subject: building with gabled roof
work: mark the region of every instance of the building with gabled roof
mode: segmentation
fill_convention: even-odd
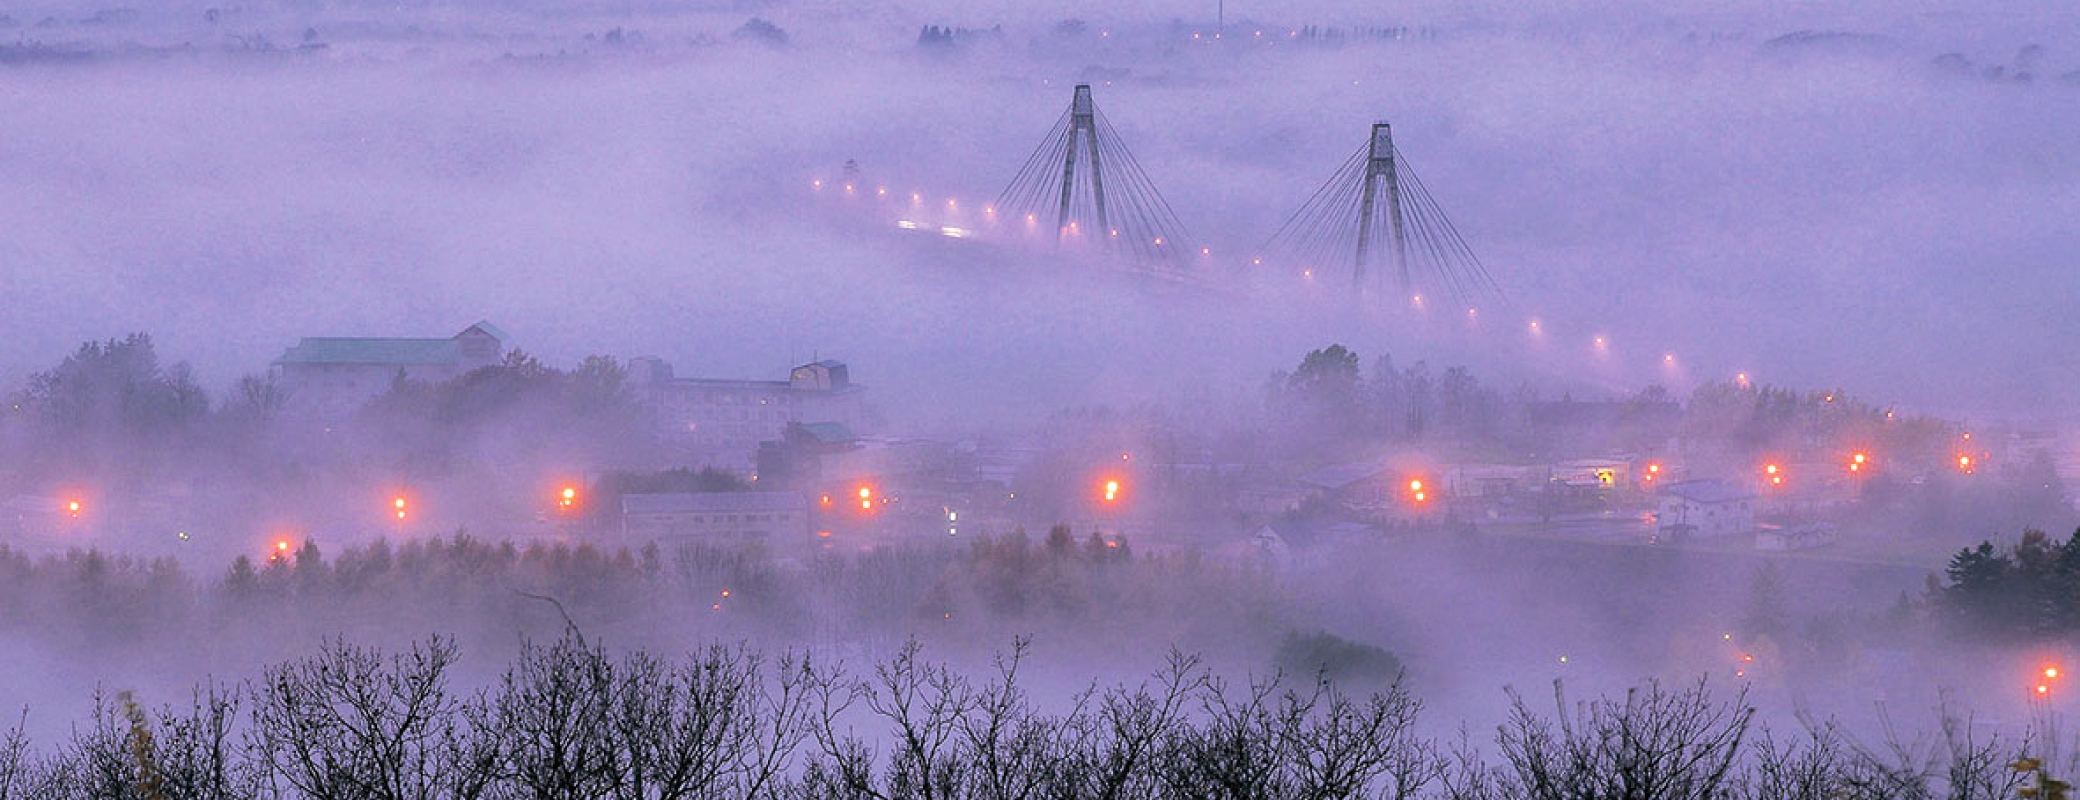
[[[1707,479],[1678,482],[1662,486],[1655,521],[1655,537],[1657,541],[1678,542],[1686,538],[1748,535],[1755,532],[1755,497],[1752,493],[1720,481]]]
[[[473,370],[502,363],[509,348],[509,336],[489,322],[480,321],[451,336],[442,338],[362,337],[304,337],[272,363],[273,372],[293,407],[335,416],[351,412],[389,389],[399,378],[437,383],[455,378]]]

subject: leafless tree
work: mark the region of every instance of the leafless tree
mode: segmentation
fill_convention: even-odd
[[[497,691],[490,697],[475,736],[496,743],[499,794],[543,800],[582,800],[607,796],[616,782],[615,767],[620,760],[613,749],[619,738],[609,735],[613,727],[613,692],[616,678],[610,658],[569,634],[549,645],[524,644],[514,667],[504,674]]]
[[[1409,800],[1438,778],[1444,767],[1435,745],[1416,734],[1415,724],[1422,706],[1399,680],[1381,692],[1376,692],[1361,700],[1346,696],[1325,680],[1317,680],[1315,694],[1303,703],[1289,706],[1307,711],[1296,720],[1289,750],[1295,763],[1295,798],[1349,798],[1370,797]]]
[[[1747,770],[1738,779],[1734,794],[1745,800],[1840,800],[1853,795],[1841,769],[1845,754],[1839,734],[1832,724],[1807,726],[1804,740],[1781,741],[1766,728],[1757,736],[1753,756]]]
[[[1844,752],[1840,760],[1843,786],[1841,796],[1857,800],[1889,798],[1904,800],[1991,800],[2014,797],[2027,777],[2010,770],[2007,764],[2032,749],[2038,732],[2027,732],[2020,741],[2008,742],[1993,734],[1982,739],[1973,731],[1973,720],[1954,711],[1947,695],[1937,708],[1938,724],[1936,732],[1906,736],[1895,724],[1886,708],[1880,705],[1875,713],[1883,738],[1878,746],[1870,746],[1844,735]],[[1808,728],[1818,727],[1812,719],[1802,717]]]
[[[1181,725],[1166,747],[1162,778],[1171,797],[1276,798],[1410,798],[1435,779],[1443,767],[1433,745],[1413,733],[1420,706],[1399,683],[1360,702],[1343,694],[1329,681],[1317,677],[1308,693],[1285,687],[1277,675],[1232,692],[1224,681],[1210,679],[1201,695],[1201,713],[1195,724]]]
[[[484,796],[498,762],[495,747],[459,724],[463,704],[447,692],[447,675],[456,657],[452,642],[437,638],[388,660],[376,651],[332,641],[318,655],[268,669],[257,693],[249,745],[265,774],[264,796],[308,798],[312,800],[466,800]]]
[[[189,708],[178,712],[170,705],[160,711],[160,732],[157,770],[164,795],[171,800],[229,800],[253,796],[250,771],[244,769],[235,734],[243,694],[241,689],[208,682],[194,690]]]
[[[675,798],[739,798],[749,800],[779,796],[788,780],[794,754],[807,734],[807,682],[811,674],[803,658],[783,655],[768,678],[763,659],[743,649],[714,646],[689,656],[685,666],[675,667],[638,652],[621,661],[612,689],[611,735],[617,760],[612,796],[618,800],[671,800]]]
[[[1437,775],[1439,790],[1432,795],[1442,800],[1486,800],[1500,796],[1497,788],[1499,772],[1487,763],[1479,746],[1475,744],[1470,733],[1462,728],[1457,742],[1451,747]]]
[[[1879,708],[1883,739],[1875,748],[1801,714],[1803,736],[1780,739],[1758,725],[1743,693],[1718,702],[1703,682],[1675,692],[1650,683],[1622,696],[1570,704],[1556,683],[1554,715],[1546,716],[1512,692],[1512,712],[1487,751],[1464,732],[1448,750],[1416,733],[1421,706],[1399,681],[1365,697],[1348,696],[1324,678],[1296,687],[1277,675],[1236,685],[1212,677],[1196,658],[1172,651],[1164,667],[1139,685],[1084,689],[1061,714],[1045,714],[1019,684],[1030,642],[1018,638],[986,681],[972,681],[910,644],[862,678],[788,653],[770,664],[745,647],[712,646],[672,661],[637,652],[614,656],[570,631],[551,645],[528,645],[492,691],[458,699],[446,688],[454,647],[440,638],[393,657],[334,641],[311,657],[272,668],[254,689],[199,686],[188,707],[149,715],[126,695],[97,697],[93,717],[46,757],[34,756],[19,725],[0,739],[0,800],[462,800],[520,798],[567,800],[1063,800],[1190,799],[1414,800],[2008,800],[2028,781],[2010,762],[2033,751],[2052,764],[2058,732],[2048,716],[2016,741],[1983,735],[1946,704],[1932,733],[1903,738]]]
[[[0,800],[19,800],[28,796],[28,787],[34,765],[29,754],[29,744],[25,731],[27,712],[25,708],[14,726],[0,736]]]
[[[1030,638],[1015,638],[1010,653],[996,658],[997,674],[991,682],[975,690],[968,713],[958,723],[963,746],[972,754],[968,795],[979,800],[1026,800],[1040,796],[1049,765],[1059,756],[1056,746],[1061,729],[1060,720],[1039,713],[1018,683],[1018,673],[1030,648]]]
[[[1622,704],[1605,699],[1584,702],[1570,709],[1560,682],[1555,682],[1556,724],[1531,711],[1521,696],[1511,690],[1512,712],[1496,739],[1507,766],[1500,788],[1503,794],[1540,800],[1571,798],[1607,798],[1611,800],[1713,800],[1726,788],[1754,714],[1742,691],[1726,704],[1713,701],[1705,683],[1671,693],[1655,682],[1627,691]]]
[[[969,762],[960,741],[961,724],[975,700],[967,682],[945,665],[922,661],[920,644],[912,640],[887,662],[877,666],[873,678],[855,681],[845,688],[842,703],[827,703],[825,707],[842,710],[856,700],[888,726],[889,754],[883,759],[875,759],[863,741],[851,732],[836,733],[834,716],[825,714],[819,739],[824,745],[824,755],[840,780],[832,788],[840,796],[883,798],[956,799],[968,780]],[[877,776],[874,760],[884,762]]]
[[[1166,738],[1159,770],[1168,796],[1239,799],[1285,797],[1294,791],[1289,765],[1280,762],[1288,747],[1296,743],[1298,718],[1308,713],[1300,697],[1278,697],[1279,679],[1252,681],[1237,692],[1219,678],[1210,678],[1197,694],[1202,719],[1198,725],[1180,726]]]
[[[1084,697],[1061,725],[1063,750],[1048,778],[1047,797],[1066,799],[1115,800],[1158,796],[1163,788],[1158,768],[1162,747],[1186,718],[1190,700],[1205,686],[1206,676],[1199,658],[1173,650],[1151,681],[1133,688],[1115,687],[1093,697]]]

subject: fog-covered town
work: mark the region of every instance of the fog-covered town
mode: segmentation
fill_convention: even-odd
[[[2032,3],[1731,3],[1712,8],[1579,0],[1518,4],[983,3],[185,3],[0,3],[0,579],[0,798],[2064,798],[2080,757],[2069,715],[2080,705],[2080,447],[2071,325],[2080,192],[2080,12]]]

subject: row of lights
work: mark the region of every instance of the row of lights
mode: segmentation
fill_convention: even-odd
[[[939,226],[939,233],[950,238],[963,238],[973,234],[969,230],[953,226]],[[1610,342],[1605,335],[1592,336],[1592,345],[1599,355],[1608,355]],[[1544,326],[1540,320],[1532,319],[1527,322],[1528,331],[1535,336],[1544,334]],[[923,225],[911,220],[898,220],[897,225],[905,229],[920,229]],[[1743,388],[1749,388],[1747,372],[1736,372],[1736,384]],[[1664,365],[1672,367],[1678,362],[1673,352],[1664,352],[1662,359]],[[1411,306],[1420,309],[1424,307],[1423,294],[1411,295]],[[1077,222],[1073,221],[1063,229],[1063,233],[1074,234],[1081,233]],[[912,205],[922,206],[923,193],[914,192],[910,194]],[[1466,312],[1469,320],[1477,320],[1479,316],[1478,307],[1469,307]],[[959,206],[957,198],[948,198],[945,206],[950,210],[957,210]],[[996,211],[993,205],[984,205],[984,214],[994,220]],[[850,181],[842,185],[846,194],[856,193],[856,185]],[[1037,224],[1036,214],[1027,213],[1024,220],[1030,227]],[[1162,247],[1166,242],[1162,236],[1151,238],[1153,246]],[[884,198],[888,193],[887,187],[876,187],[875,195]],[[824,180],[816,179],[811,181],[814,189],[821,190],[824,186]],[[1307,268],[1302,270],[1302,278],[1312,279],[1314,270]],[[1115,228],[1108,231],[1110,238],[1118,239],[1121,232]],[[1200,247],[1201,256],[1211,256],[1211,247]],[[1262,257],[1252,258],[1252,265],[1262,265]]]
[[[972,235],[973,231],[955,226],[936,226],[941,234],[951,238],[964,238]],[[903,218],[896,221],[897,227],[907,230],[923,229],[927,226],[914,220]],[[1072,221],[1060,231],[1065,234],[1081,234],[1080,223]],[[984,204],[983,214],[992,220],[996,219],[997,212],[993,204]],[[944,204],[949,211],[956,211],[961,207],[957,198],[948,198]],[[912,206],[924,206],[922,193],[914,192],[910,196]],[[1027,212],[1023,218],[1029,228],[1037,224],[1037,214]],[[847,181],[841,186],[847,195],[856,194],[856,184]],[[1167,240],[1160,236],[1151,237],[1151,245],[1158,247],[1166,246]],[[819,191],[823,189],[825,182],[821,179],[813,179],[811,187]],[[1112,228],[1108,230],[1109,238],[1120,239],[1120,229]],[[877,187],[875,193],[877,197],[885,197],[888,193],[887,187]],[[1211,248],[1203,246],[1199,250],[1202,256],[1211,256]]]
[[[950,238],[964,238],[973,234],[969,230],[953,226],[939,226],[939,233]],[[1608,355],[1609,341],[1603,334],[1592,337],[1592,346],[1601,355]],[[1526,323],[1531,335],[1538,336],[1545,332],[1541,320],[1533,319]],[[898,227],[906,229],[922,229],[923,225],[913,220],[901,219],[897,221]],[[1067,234],[1080,234],[1080,225],[1072,220],[1061,232]],[[1677,363],[1674,352],[1664,352],[1662,360],[1663,364],[1672,367]],[[1411,305],[1419,309],[1425,307],[1423,294],[1411,295]],[[1746,372],[1738,372],[1735,382],[1744,389],[1749,385]],[[1469,320],[1477,320],[1479,315],[1478,307],[1469,307],[1466,312]],[[1037,224],[1037,215],[1028,212],[1024,219],[1029,227]],[[914,191],[911,196],[912,205],[922,205],[923,195]],[[984,214],[994,220],[996,211],[993,205],[984,205]],[[947,198],[946,208],[957,211],[959,205],[956,198]],[[1167,243],[1163,237],[1158,236],[1151,239],[1153,246],[1162,247]],[[856,191],[855,184],[848,182],[842,185],[845,192],[850,195]],[[820,179],[812,180],[812,187],[820,191],[825,183]],[[1313,269],[1302,269],[1302,278],[1313,279]],[[1108,230],[1109,238],[1119,239],[1120,231],[1116,228]],[[1211,247],[1200,247],[1201,256],[1211,256]],[[887,196],[886,187],[877,187],[876,196]],[[1252,265],[1262,265],[1262,257],[1252,258]]]

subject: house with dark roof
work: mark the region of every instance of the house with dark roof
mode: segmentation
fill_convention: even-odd
[[[295,407],[334,415],[352,412],[370,399],[388,390],[400,378],[430,382],[447,381],[477,368],[501,364],[509,347],[508,335],[489,322],[480,321],[449,337],[433,338],[363,337],[304,337],[271,364],[278,381]]]

